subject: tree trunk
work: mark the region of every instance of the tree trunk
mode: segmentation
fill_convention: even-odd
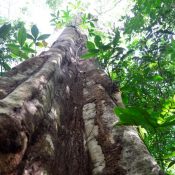
[[[121,104],[120,94],[114,86],[111,81],[102,70],[97,69],[92,60],[82,60],[78,57],[85,52],[85,47],[86,37],[73,27],[67,27],[64,31],[52,46],[49,51],[43,52],[38,56],[27,60],[14,68],[0,79],[0,175],[89,175],[93,174],[114,175],[159,175],[161,172],[159,167],[151,156],[139,137],[135,128],[122,126],[118,127],[113,125],[119,120],[114,114],[113,109],[115,105],[114,101],[118,104]],[[118,97],[114,99],[112,97],[114,93]]]

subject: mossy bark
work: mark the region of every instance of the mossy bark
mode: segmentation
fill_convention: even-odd
[[[111,175],[115,174],[122,175],[157,175],[161,174],[159,167],[149,153],[139,137],[134,127],[116,127],[112,124],[117,123],[118,119],[113,112],[113,107],[117,104],[121,103],[121,99],[113,99],[111,96],[120,97],[119,92],[113,85],[111,81],[103,71],[96,68],[93,59],[84,61],[78,57],[85,52],[85,47],[86,37],[73,27],[67,27],[64,31],[48,51],[42,53],[38,56],[30,59],[22,63],[14,68],[3,77],[0,78],[0,175],[41,175],[45,174],[52,175],[85,175],[98,174]]]

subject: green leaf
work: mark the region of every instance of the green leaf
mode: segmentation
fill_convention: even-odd
[[[0,29],[0,38],[3,38],[4,39],[7,35],[11,29],[11,24],[5,24],[1,26]]]
[[[25,46],[21,49],[24,51],[24,52],[28,54],[29,53],[35,53],[35,50]]]
[[[175,152],[170,152],[168,155],[168,153],[163,157],[166,159],[170,158],[174,158],[175,156]]]
[[[111,49],[111,44],[106,44],[108,45],[101,45],[101,49],[104,51]]]
[[[83,55],[80,57],[86,59],[95,57],[99,54],[97,53],[87,53]]]
[[[140,126],[146,129],[151,130],[153,131],[154,129],[152,128],[155,128],[159,126],[154,118],[146,111],[142,109],[131,107],[133,108],[129,108],[123,109],[124,108],[115,107],[114,110],[115,113],[120,119],[119,125],[133,125]]]
[[[18,41],[21,47],[23,46],[26,40],[27,36],[26,29],[23,27],[21,27],[18,32]]]
[[[43,43],[41,42],[37,42],[36,45],[41,48],[44,47]]]
[[[57,17],[59,17],[60,11],[58,10],[56,14]]]
[[[35,40],[32,35],[31,35],[27,33],[27,38],[33,40],[34,41]]]
[[[39,32],[38,27],[35,25],[33,25],[31,29],[31,32],[36,42],[37,36],[38,38]]]
[[[175,115],[172,116],[168,118],[172,118],[170,119],[165,119],[167,120],[163,123],[159,125],[162,127],[175,126]]]
[[[95,28],[95,26],[93,22],[89,22],[91,27]]]
[[[139,132],[138,132],[141,138],[145,139],[144,138],[149,135],[148,134],[148,133],[146,129],[139,126],[138,129]]]
[[[89,41],[87,41],[86,45],[89,50],[91,50],[95,49],[95,46],[93,42]]]
[[[94,39],[95,44],[99,49],[102,45],[101,37],[98,35],[96,35]]]
[[[9,44],[7,45],[11,52],[15,55],[21,58],[26,58],[24,59],[28,58],[27,54],[22,51],[18,45],[13,44]]]
[[[175,163],[175,160],[174,160],[170,162],[168,166],[168,168],[172,167]]]
[[[52,17],[56,17],[56,15],[52,13],[50,14]]]
[[[10,49],[12,53],[18,56],[20,55],[20,49],[16,47],[16,48],[11,47]]]
[[[62,18],[65,23],[68,23],[72,18],[71,13],[69,12],[71,12],[68,8],[68,6],[66,10],[62,10],[63,13]]]
[[[154,81],[162,81],[163,79],[164,78],[159,75],[155,75],[153,78]]]
[[[81,18],[82,19],[82,23],[85,24],[87,20],[87,17],[85,13]]]
[[[144,18],[140,13],[139,15],[137,15],[133,17],[126,23],[125,24],[125,33],[129,34],[133,33],[131,32],[134,31],[138,32],[142,29],[140,28],[143,27],[145,23]]]
[[[21,46],[14,44],[7,44],[7,47],[11,50],[19,50],[19,47]]]
[[[2,66],[4,67],[5,71],[7,71],[11,69],[11,68],[6,62],[2,62]]]
[[[115,35],[112,42],[114,46],[114,47],[118,45],[120,37],[120,33],[118,29],[115,31]]]
[[[38,40],[43,40],[47,39],[50,35],[51,34],[42,34],[44,35],[40,35],[37,39]]]

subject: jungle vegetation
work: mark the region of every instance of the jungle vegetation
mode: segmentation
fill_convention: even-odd
[[[103,24],[102,20],[99,20],[100,16],[115,8],[116,10],[119,2],[113,1],[111,8],[103,12],[103,7],[95,14],[85,11],[87,4],[79,0],[67,3],[66,8],[60,8],[63,2],[59,0],[50,0],[46,2],[52,11],[50,24],[56,30],[68,26],[78,13],[81,18],[81,23],[77,27],[81,28],[88,36],[88,40],[86,45],[88,50],[82,57],[82,59],[94,58],[98,66],[106,71],[106,72],[122,93],[122,97],[126,108],[115,107],[114,111],[121,120],[117,125],[133,125],[137,127],[140,136],[150,152],[164,172],[168,175],[173,175],[175,172],[175,2],[172,0],[135,0],[131,1],[132,6],[128,13],[121,17],[119,23],[115,22],[115,15],[112,22]],[[50,34],[41,33],[37,25],[34,24],[27,27],[26,22],[21,20],[11,21],[1,15],[0,20],[0,75],[2,76],[15,65],[35,55],[40,48],[48,48],[47,40]]]

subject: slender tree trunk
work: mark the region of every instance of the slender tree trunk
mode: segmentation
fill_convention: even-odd
[[[117,104],[122,104],[119,93],[110,80],[102,70],[97,69],[92,60],[80,60],[79,57],[85,50],[86,37],[73,27],[67,27],[50,49],[49,51],[41,53],[39,56],[27,60],[13,69],[0,79],[0,175],[87,175],[96,174],[111,175],[157,175],[161,174],[160,169],[149,153],[133,127],[115,127],[114,125],[118,120],[113,111],[113,107]],[[114,101],[112,96],[116,97]]]

